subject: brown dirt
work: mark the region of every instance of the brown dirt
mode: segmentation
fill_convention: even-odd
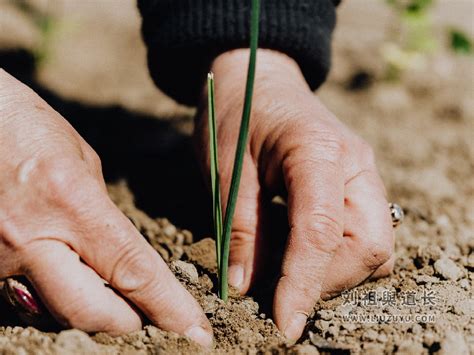
[[[109,192],[114,201],[169,264],[171,268],[202,305],[213,326],[216,342],[212,353],[292,353],[299,354],[336,353],[465,354],[474,353],[474,302],[473,298],[474,268],[474,102],[474,74],[472,57],[457,57],[442,50],[430,57],[424,69],[408,73],[397,82],[381,81],[383,71],[378,53],[392,19],[383,7],[375,2],[351,0],[342,6],[335,42],[334,68],[329,81],[318,94],[334,113],[371,143],[375,150],[379,167],[387,187],[389,199],[401,203],[407,214],[404,224],[397,231],[396,253],[398,258],[392,277],[368,283],[332,300],[319,302],[309,320],[303,336],[296,346],[288,343],[278,332],[269,316],[264,313],[265,303],[258,304],[252,298],[232,296],[226,305],[215,296],[214,244],[201,231],[193,228],[195,243],[191,232],[178,228],[192,226],[186,217],[186,205],[200,206],[189,197],[181,204],[172,201],[185,216],[181,218],[155,212],[145,203],[138,189],[135,175],[128,175],[126,180],[109,182]],[[117,83],[102,62],[91,54],[80,54],[86,74],[81,81],[74,80],[77,58],[71,61],[60,49],[69,44],[68,38],[80,35],[73,29],[61,33],[53,43],[51,64],[46,63],[38,75],[41,84],[59,93],[88,104],[117,104],[138,112],[169,117],[190,112],[166,99],[160,107],[161,96],[152,91],[144,74],[143,51],[136,34],[138,23],[135,12],[130,21],[125,14],[133,9],[132,3],[125,3],[108,14],[102,7],[90,14],[91,3],[82,7],[77,2],[64,0],[63,22],[70,18],[83,19],[95,29],[110,25],[114,30],[102,34],[115,58],[126,52],[127,61],[141,64],[118,68],[122,74]],[[3,307],[0,319],[5,326],[0,328],[0,354],[28,354],[207,353],[184,338],[149,325],[140,331],[114,339],[104,334],[89,335],[77,330],[45,333],[33,328],[23,328]],[[472,2],[460,1],[441,2],[435,13],[438,28],[450,24],[463,25],[472,36]],[[26,26],[14,40],[0,38],[0,48],[16,46],[31,47],[35,40]],[[367,73],[371,80],[359,90],[348,90],[348,83],[360,72]],[[390,321],[389,317],[423,316],[434,316],[432,323],[425,319],[414,321]],[[145,189],[156,205],[168,200],[153,191],[154,185],[149,183]],[[385,322],[366,322],[344,317],[357,315],[366,317],[385,316]],[[165,169],[154,175],[154,161],[146,160],[146,178],[166,174]],[[173,217],[172,222],[181,221],[177,228],[165,218],[152,218],[147,215]],[[125,32],[133,46],[129,50],[121,42]],[[103,69],[100,81],[94,81],[97,65]],[[91,87],[101,86],[101,95],[95,98]],[[120,67],[120,61],[112,60],[111,68]],[[139,152],[131,152],[132,158],[140,161]],[[0,23],[11,23],[11,16],[7,22],[0,15]],[[179,190],[181,186],[168,186],[172,190]],[[387,300],[391,294],[396,300]]]

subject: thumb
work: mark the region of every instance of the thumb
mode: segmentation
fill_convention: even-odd
[[[243,294],[247,292],[251,284],[255,272],[256,244],[260,234],[259,227],[259,219],[261,207],[260,198],[261,192],[258,177],[257,169],[250,156],[246,155],[244,159],[243,167],[240,185],[232,227],[230,246],[229,267],[229,283]],[[230,183],[230,179],[226,179],[223,183],[223,191],[229,191]],[[228,194],[224,194],[223,205],[226,206]]]

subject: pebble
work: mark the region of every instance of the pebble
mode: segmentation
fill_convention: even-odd
[[[54,346],[56,353],[61,354],[99,354],[99,346],[84,332],[77,329],[71,329],[59,333],[55,341]]]
[[[440,345],[440,349],[438,353],[440,355],[454,355],[452,354],[460,355],[469,354],[469,350],[463,335],[459,332],[453,331],[448,331],[445,337],[442,341]]]
[[[329,321],[330,320],[333,318],[333,312],[329,310],[319,310],[318,313],[319,317],[323,320]]]
[[[352,311],[354,307],[350,303],[346,303],[348,304],[337,306],[335,310],[336,313],[344,316],[345,315],[349,315]]]
[[[421,334],[423,331],[423,329],[421,325],[416,323],[412,327],[412,333],[416,335]]]
[[[436,341],[436,337],[434,333],[430,331],[426,331],[423,335],[423,343],[427,345],[427,347],[431,347],[434,343]]]
[[[327,333],[330,335],[335,339],[339,336],[339,327],[335,326],[336,325],[332,325],[328,328]]]
[[[428,284],[437,283],[439,282],[439,279],[437,277],[433,277],[428,275],[422,274],[418,274],[414,276],[415,280],[418,285]]]
[[[376,355],[383,354],[384,352],[384,348],[382,345],[374,343],[365,343],[367,344],[363,344],[363,354],[368,355]]]
[[[162,231],[168,237],[173,237],[177,233],[177,229],[174,225],[170,224],[169,224],[165,226]]]
[[[158,328],[150,325],[145,327],[147,334],[150,338],[157,338],[159,336],[159,332]]]
[[[349,323],[342,323],[342,327],[350,332],[351,332],[357,329],[358,327],[359,326],[355,323],[351,323],[347,322]]]
[[[409,340],[405,340],[400,344],[396,353],[396,354],[405,355],[410,355],[423,354],[423,345],[420,343]]]
[[[474,314],[474,300],[472,299],[466,299],[456,303],[454,306],[454,310],[455,314],[460,315],[470,315]]]
[[[451,280],[455,281],[459,279],[462,275],[463,274],[461,269],[457,266],[455,262],[450,259],[446,257],[442,257],[441,259],[437,260],[434,264],[434,268],[437,273],[447,280]]]
[[[317,328],[324,332],[328,330],[330,323],[329,321],[321,320],[316,320],[314,323]]]
[[[378,333],[373,329],[368,329],[363,335],[363,339],[366,340],[373,341],[377,339],[378,335]]]
[[[297,344],[293,349],[289,350],[289,355],[318,355],[320,354],[316,347],[310,344]]]
[[[384,343],[388,341],[388,338],[386,334],[384,333],[380,333],[377,337],[377,341],[381,343]]]
[[[470,283],[468,279],[461,279],[459,283],[460,287],[461,287],[466,290],[469,290],[470,288]]]
[[[196,267],[192,264],[180,260],[176,260],[172,262],[171,263],[171,269],[177,273],[178,273],[186,277],[189,281],[193,283],[197,283],[199,279],[198,273]]]

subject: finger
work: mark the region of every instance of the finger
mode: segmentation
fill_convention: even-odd
[[[344,182],[338,149],[330,149],[325,158],[321,158],[311,150],[300,149],[287,157],[283,164],[283,171],[288,194],[288,208],[290,228],[290,232],[284,256],[280,278],[277,285],[274,302],[274,314],[277,325],[289,339],[297,339],[301,334],[305,325],[306,319],[320,295],[323,280],[330,262],[342,239],[343,231]]]
[[[156,251],[149,245],[132,224],[116,207],[112,202],[102,191],[101,187],[95,186],[96,191],[91,191],[85,196],[93,196],[92,200],[82,201],[83,206],[91,206],[91,211],[102,211],[99,219],[92,212],[81,216],[81,224],[89,227],[74,243],[74,248],[88,264],[116,290],[142,310],[153,323],[163,329],[186,335],[204,346],[210,346],[213,340],[211,327],[198,303],[191,295],[177,280]]]
[[[396,257],[394,256],[396,255],[392,255],[388,261],[381,266],[371,275],[370,274],[369,280],[375,280],[389,276],[393,271]]]
[[[243,168],[240,185],[232,227],[232,231],[230,245],[229,268],[229,283],[243,294],[247,292],[255,275],[254,270],[257,264],[256,260],[257,254],[256,246],[258,240],[261,236],[261,220],[262,212],[261,195],[257,172],[257,168],[248,156],[244,160]],[[223,188],[223,191],[229,191],[229,187],[230,181],[225,180]],[[227,201],[226,198],[223,202],[225,207]]]
[[[35,252],[27,255],[24,266],[24,271],[27,277],[33,285],[45,305],[54,317],[64,326],[78,328],[90,332],[104,331],[113,334],[127,333],[141,328],[141,320],[138,314],[123,299],[105,286],[101,278],[89,267],[80,261],[78,255],[63,243],[56,241],[46,241],[42,240],[34,243]]]
[[[356,286],[375,274],[379,276],[386,274],[391,265],[385,265],[391,257],[393,251],[394,235],[388,204],[385,197],[382,183],[376,172],[372,170],[365,170],[346,184],[346,193],[344,217],[344,239],[343,244],[334,257],[330,265],[331,274],[326,277],[323,288],[322,298],[330,298],[345,290]]]

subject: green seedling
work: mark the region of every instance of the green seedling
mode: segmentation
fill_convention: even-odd
[[[473,46],[472,42],[466,34],[460,30],[455,28],[449,29],[450,45],[451,49],[456,53],[461,54],[468,55],[473,53]]]
[[[260,2],[259,0],[252,0],[250,32],[250,58],[248,68],[244,102],[241,122],[234,161],[231,181],[224,218],[223,218],[220,190],[220,184],[218,162],[216,119],[214,95],[214,76],[210,72],[208,76],[208,113],[210,150],[211,182],[213,202],[213,208],[214,230],[216,238],[216,256],[218,268],[219,292],[220,298],[226,301],[228,297],[228,265],[232,225],[237,199],[241,176],[244,156],[248,135],[254,84],[256,63],[256,56],[258,44],[258,29]]]

